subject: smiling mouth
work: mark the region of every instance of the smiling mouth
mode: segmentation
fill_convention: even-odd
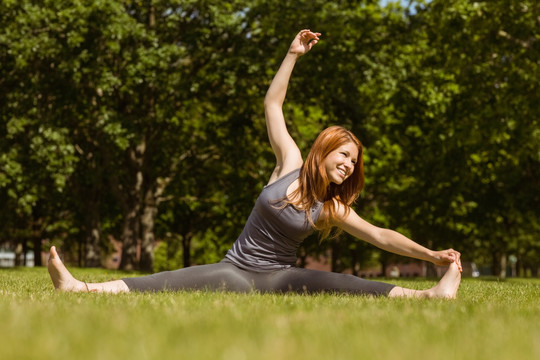
[[[342,178],[345,178],[347,175],[345,171],[341,169],[337,169],[339,174],[340,174]]]

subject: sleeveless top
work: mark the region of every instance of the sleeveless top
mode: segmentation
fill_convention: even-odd
[[[227,259],[239,267],[247,270],[258,271],[276,270],[291,267],[295,265],[297,258],[296,252],[302,241],[313,232],[313,228],[307,219],[305,210],[300,210],[289,204],[284,207],[281,200],[286,198],[288,186],[298,178],[300,169],[296,169],[280,178],[269,185],[265,186],[260,194],[241,234],[226,255]],[[318,202],[311,210],[313,222],[316,222],[322,209],[322,203]]]

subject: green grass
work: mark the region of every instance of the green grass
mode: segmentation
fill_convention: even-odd
[[[540,280],[517,279],[504,282],[466,279],[462,282],[457,301],[374,298],[324,294],[315,296],[244,294],[193,292],[112,295],[91,293],[77,294],[54,292],[45,268],[0,270],[0,359],[300,359],[540,359]],[[123,274],[99,270],[72,269],[75,276],[87,281],[101,281],[120,278]],[[397,285],[420,289],[432,286],[436,282],[428,280],[396,280]]]

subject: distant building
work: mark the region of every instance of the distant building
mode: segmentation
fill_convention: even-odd
[[[0,249],[0,267],[5,268],[10,267],[14,267],[17,263],[22,264],[24,263],[26,267],[34,267],[34,254],[31,250],[26,253],[26,263],[23,254],[18,255],[20,256],[18,263],[16,260],[16,255],[13,251],[5,249]]]

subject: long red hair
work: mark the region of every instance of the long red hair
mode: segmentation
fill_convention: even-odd
[[[353,133],[341,126],[332,126],[322,131],[314,142],[308,155],[300,171],[298,188],[291,194],[290,198],[295,200],[288,202],[298,208],[311,209],[318,201],[323,203],[322,212],[325,216],[322,222],[314,223],[310,211],[305,211],[309,222],[317,229],[322,231],[322,238],[326,237],[330,233],[332,220],[335,219],[337,209],[336,202],[344,205],[347,214],[350,207],[358,197],[364,186],[363,151],[362,144]],[[352,141],[358,148],[358,159],[354,166],[354,171],[342,184],[338,185],[330,181],[327,175],[324,163],[325,158],[334,150]]]

